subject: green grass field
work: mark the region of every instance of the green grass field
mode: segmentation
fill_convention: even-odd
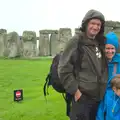
[[[45,79],[46,76],[49,70],[49,65],[51,64],[51,60],[0,60],[0,120],[68,120],[68,117],[66,117],[65,104],[65,102],[61,95],[56,92],[51,88],[49,88],[49,92],[50,94],[47,98],[47,103],[46,101],[43,94],[43,86]],[[15,90],[16,89],[23,89],[23,93],[24,97],[23,101],[19,102],[14,102],[13,97],[13,90]]]

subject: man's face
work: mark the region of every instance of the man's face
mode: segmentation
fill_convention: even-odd
[[[87,29],[87,33],[88,37],[95,37],[99,32],[101,28],[101,21],[98,19],[93,19],[89,21],[88,24]]]
[[[114,46],[110,44],[106,44],[105,47],[105,53],[106,57],[110,60],[112,59],[116,52],[116,50]]]

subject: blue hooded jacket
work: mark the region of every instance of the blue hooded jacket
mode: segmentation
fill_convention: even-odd
[[[106,91],[104,98],[100,103],[97,114],[96,120],[120,120],[120,96],[117,96],[110,86],[109,86]],[[111,81],[110,79],[108,83],[110,84],[110,80]],[[114,76],[111,77],[111,78],[112,79]]]
[[[108,83],[106,91],[104,98],[101,102],[98,109],[96,120],[120,120],[120,97],[115,94],[110,85],[110,82],[115,75],[115,74],[113,74],[115,62],[116,64],[116,74],[119,74],[120,74],[120,55],[119,53],[115,53],[115,54],[111,61],[109,62],[108,63],[108,70],[109,68],[108,76],[109,74],[108,79]],[[107,34],[106,37],[107,41],[106,39],[106,44],[111,44],[115,46],[116,50],[116,52],[119,46],[118,38],[117,37],[115,33],[113,32],[111,32]],[[104,117],[104,113],[106,114]]]
[[[109,69],[108,73],[109,77],[108,75],[108,80],[111,79],[111,78],[113,75],[115,62],[116,64],[116,74],[120,74],[120,53],[115,53],[115,54],[110,62],[109,60],[108,63],[108,71]],[[113,32],[109,32],[106,36],[106,43],[104,44],[113,44],[111,45],[115,46],[116,52],[118,50],[119,46],[119,41],[117,35]]]

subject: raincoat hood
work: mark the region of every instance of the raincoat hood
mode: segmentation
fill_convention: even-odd
[[[86,27],[88,23],[91,19],[99,19],[102,23],[101,29],[99,33],[102,34],[104,33],[104,26],[105,20],[104,15],[100,12],[96,10],[92,9],[88,11],[84,17],[82,21],[82,23],[81,28],[80,28],[82,32],[85,32],[86,28]]]

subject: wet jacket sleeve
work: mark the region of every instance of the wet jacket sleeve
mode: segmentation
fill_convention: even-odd
[[[73,74],[73,65],[71,60],[72,60],[73,53],[74,53],[77,47],[78,42],[77,41],[75,38],[72,38],[67,44],[61,57],[59,62],[58,69],[58,74],[62,84],[63,84],[64,87],[66,91],[67,92],[71,94],[73,94],[77,91],[78,87],[78,84]]]
[[[103,100],[100,102],[99,107],[97,113],[96,120],[105,120],[105,116],[106,108],[107,104],[106,106],[107,102],[106,103],[107,98],[106,95]]]

